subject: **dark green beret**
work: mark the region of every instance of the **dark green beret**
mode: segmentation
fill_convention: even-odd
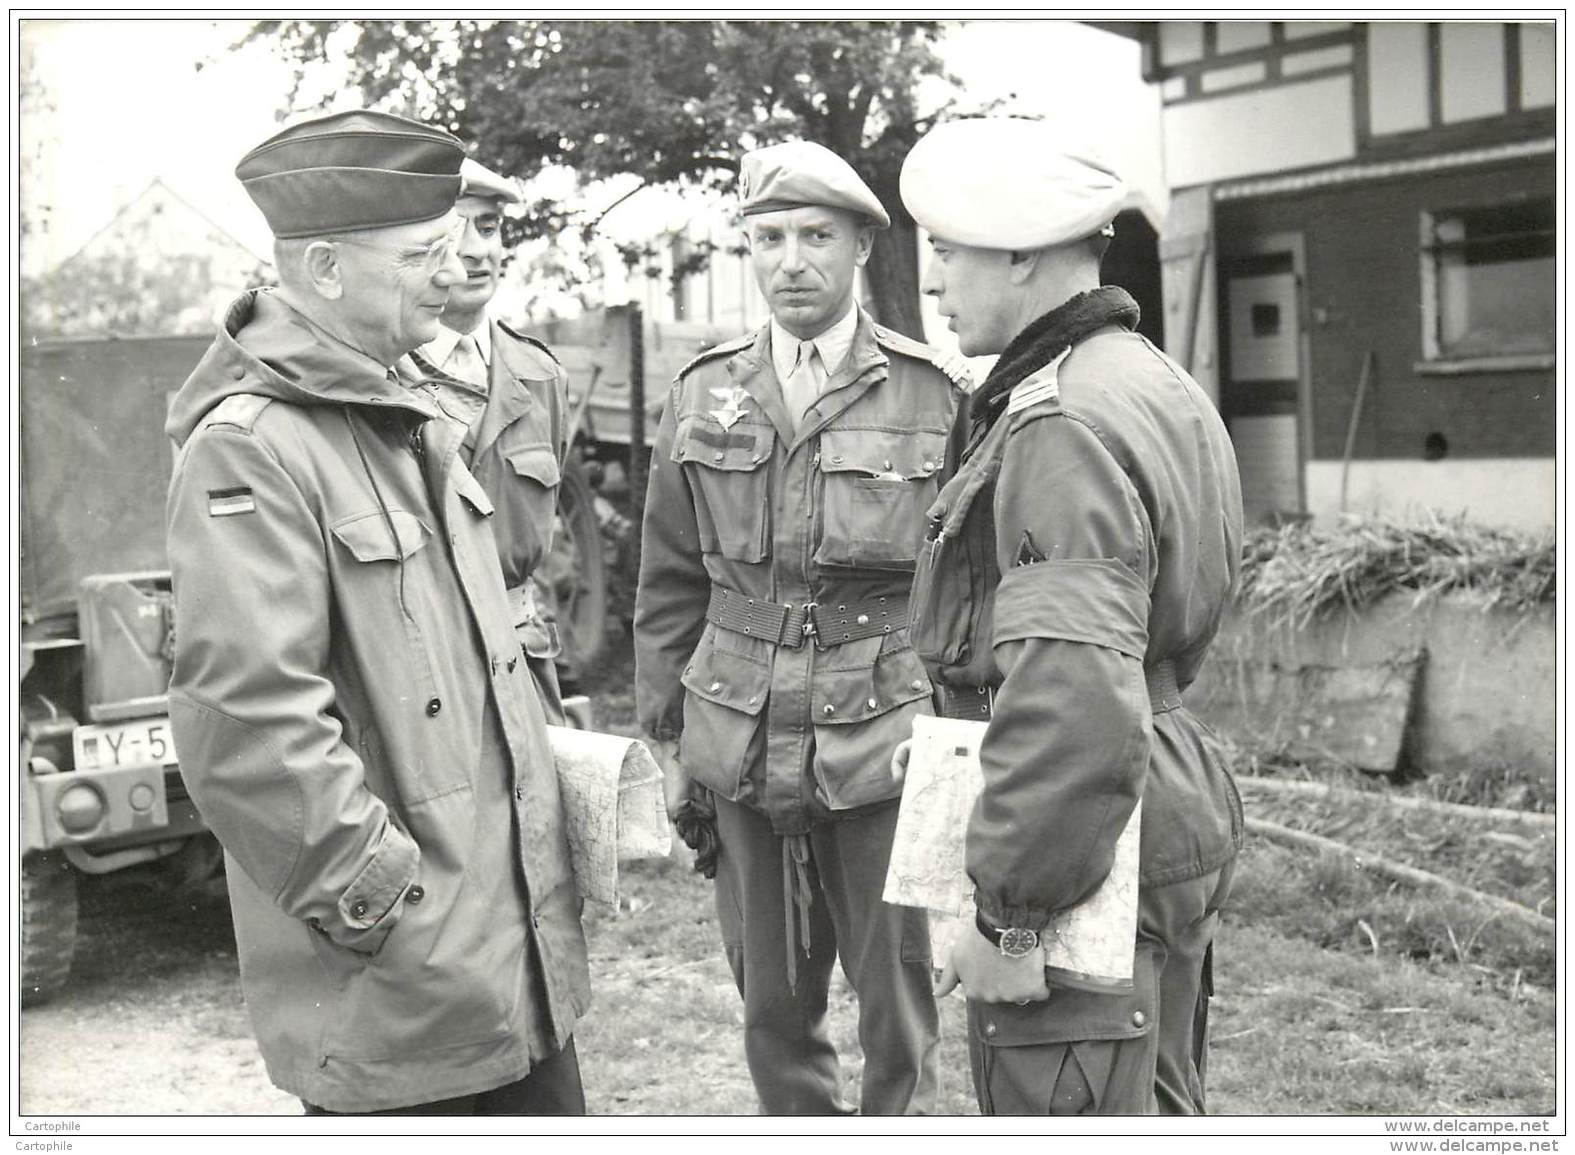
[[[283,130],[248,152],[236,167],[235,174],[264,215],[274,235],[281,240],[387,227],[436,219],[451,210],[459,194],[464,146],[447,131],[393,114],[360,110],[313,118]]]

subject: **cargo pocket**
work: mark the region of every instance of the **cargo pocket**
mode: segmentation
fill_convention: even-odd
[[[705,553],[718,553],[732,561],[759,562],[768,555],[769,532],[769,463],[773,433],[770,426],[736,424],[728,430],[705,414],[696,414],[680,419],[671,459],[683,466],[693,494],[700,550]]]
[[[1049,1000],[1021,1006],[969,1000],[968,1019],[980,1077],[980,1099],[995,1114],[1141,1114],[1152,1110],[1158,1039],[1157,973],[1164,955],[1163,947],[1146,942],[1137,944],[1132,991],[1107,994],[1053,986]]]
[[[684,703],[684,726],[680,740],[680,763],[690,778],[730,801],[740,801],[746,790],[746,774],[756,755],[764,751],[761,718],[769,693],[771,671],[768,662],[716,645],[716,627],[709,626],[680,680],[687,691]]]
[[[891,753],[898,742],[911,735],[913,716],[931,713],[931,687],[920,659],[903,640],[898,648],[857,659],[888,640],[882,636],[835,648],[821,662],[847,661],[845,669],[818,663],[813,675],[812,702],[816,749],[813,769],[829,809],[848,809],[898,797],[901,785],[892,781],[889,769]]]
[[[823,487],[818,540],[813,560],[818,566],[911,570],[924,532],[926,510],[938,494],[937,475],[943,463],[946,433],[938,431],[895,431],[860,429],[824,430],[820,436],[819,465]]]

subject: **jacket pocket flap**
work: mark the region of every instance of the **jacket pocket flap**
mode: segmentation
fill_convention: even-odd
[[[705,700],[751,716],[758,716],[764,707],[770,688],[770,667],[748,656],[703,643],[684,670],[681,681],[686,689]]]
[[[469,505],[477,515],[484,517],[492,516],[495,508],[481,485],[467,469],[460,468],[457,464],[452,471],[455,481],[455,487],[459,497]]]
[[[681,419],[675,436],[672,459],[680,463],[692,462],[708,468],[726,471],[753,471],[760,468],[769,457],[769,446],[761,444],[770,432],[769,428],[738,424],[726,430],[717,422],[700,413]]]
[[[418,517],[404,510],[388,510],[386,519],[381,510],[355,516],[332,526],[330,531],[361,562],[386,561],[408,558],[423,546],[432,534]],[[397,536],[397,547],[389,525]]]
[[[1147,943],[1139,945],[1134,967],[1133,988],[1125,992],[1092,991],[1052,985],[1050,999],[1021,1006],[1014,1004],[980,1004],[987,1046],[1025,1046],[1086,1041],[1130,1039],[1145,1035],[1155,1028],[1157,1004],[1153,950]]]
[[[550,488],[559,484],[561,479],[559,463],[549,444],[515,446],[507,451],[506,459],[516,474]]]
[[[827,429],[821,432],[820,469],[828,473],[852,472],[892,480],[909,480],[927,478],[937,473],[943,465],[946,436],[945,432],[932,430],[898,431],[862,429]]]
[[[815,673],[813,689],[813,720],[818,725],[859,723],[878,717],[910,702],[929,697],[932,692],[922,662],[910,647],[879,655],[870,667],[849,669],[820,669]]]

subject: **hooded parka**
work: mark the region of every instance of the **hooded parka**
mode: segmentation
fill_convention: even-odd
[[[543,714],[518,651],[490,523],[494,506],[458,458],[460,434],[374,362],[330,337],[271,292],[250,292],[234,303],[214,343],[172,403],[168,431],[180,448],[166,511],[179,636],[169,706],[184,779],[199,809],[224,846],[244,991],[269,1075],[278,1086],[331,1111],[362,1112],[476,1093],[517,1080],[564,1045],[589,1001],[585,944]]]

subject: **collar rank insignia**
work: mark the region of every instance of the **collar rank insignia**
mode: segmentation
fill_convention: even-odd
[[[721,408],[710,410],[710,414],[725,430],[729,430],[744,414],[744,405],[748,399],[748,395],[740,385],[735,384],[731,389],[721,387],[710,389],[711,395],[721,404]]]

